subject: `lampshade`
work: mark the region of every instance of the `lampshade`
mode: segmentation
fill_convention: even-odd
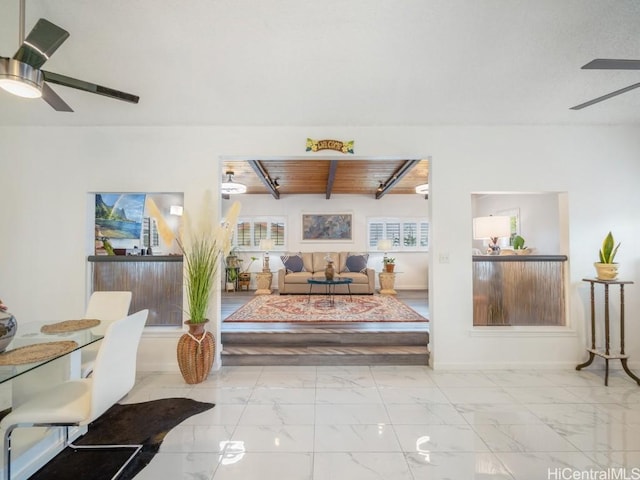
[[[388,239],[379,239],[377,243],[377,249],[380,251],[388,251],[392,248],[393,244],[392,240]]]
[[[509,237],[511,234],[511,218],[508,216],[488,216],[484,217],[477,217],[473,219],[473,238],[477,240],[505,237]]]
[[[170,213],[171,215],[182,216],[183,214],[183,207],[179,205],[171,205],[170,208]]]
[[[261,239],[260,242],[259,249],[263,251],[268,251],[272,249],[273,247],[273,241],[270,239]]]
[[[234,173],[233,171],[227,171],[226,174],[228,176],[227,181],[221,183],[221,193],[229,195],[234,194],[239,194],[246,193],[247,189],[246,185],[233,181],[233,177]]]

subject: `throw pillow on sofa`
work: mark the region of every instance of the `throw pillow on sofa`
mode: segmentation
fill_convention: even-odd
[[[345,272],[354,272],[365,273],[367,268],[368,254],[349,254],[346,260]]]
[[[287,273],[291,273],[302,272],[306,271],[304,267],[303,258],[299,255],[283,255],[280,257],[285,268]]]

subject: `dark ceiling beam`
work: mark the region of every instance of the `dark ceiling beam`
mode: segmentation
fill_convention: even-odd
[[[252,168],[255,172],[259,179],[260,179],[267,189],[275,199],[279,199],[280,195],[268,173],[260,161],[256,160],[249,160],[248,163]]]
[[[387,193],[398,182],[416,166],[421,160],[406,160],[384,183],[381,189],[377,190],[374,198],[379,199]]]
[[[336,174],[338,162],[337,160],[331,160],[330,163],[326,189],[326,199],[330,199]]]

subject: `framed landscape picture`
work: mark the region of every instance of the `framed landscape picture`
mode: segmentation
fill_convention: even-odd
[[[103,236],[114,239],[140,239],[145,205],[145,194],[141,193],[97,193],[95,196],[95,224]]]
[[[351,241],[353,238],[352,228],[353,222],[351,213],[339,213],[335,214],[302,214],[302,241]]]

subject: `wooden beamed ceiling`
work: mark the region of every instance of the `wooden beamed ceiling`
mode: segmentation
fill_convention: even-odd
[[[429,168],[428,159],[360,160],[339,159],[323,160],[308,159],[294,160],[240,160],[224,161],[220,179],[226,179],[225,172],[234,171],[233,181],[245,184],[247,188],[246,194],[269,194],[278,199],[286,195],[314,194],[323,195],[329,200],[333,194],[345,194],[368,195],[378,199],[388,194],[415,194],[415,187],[428,182]]]

